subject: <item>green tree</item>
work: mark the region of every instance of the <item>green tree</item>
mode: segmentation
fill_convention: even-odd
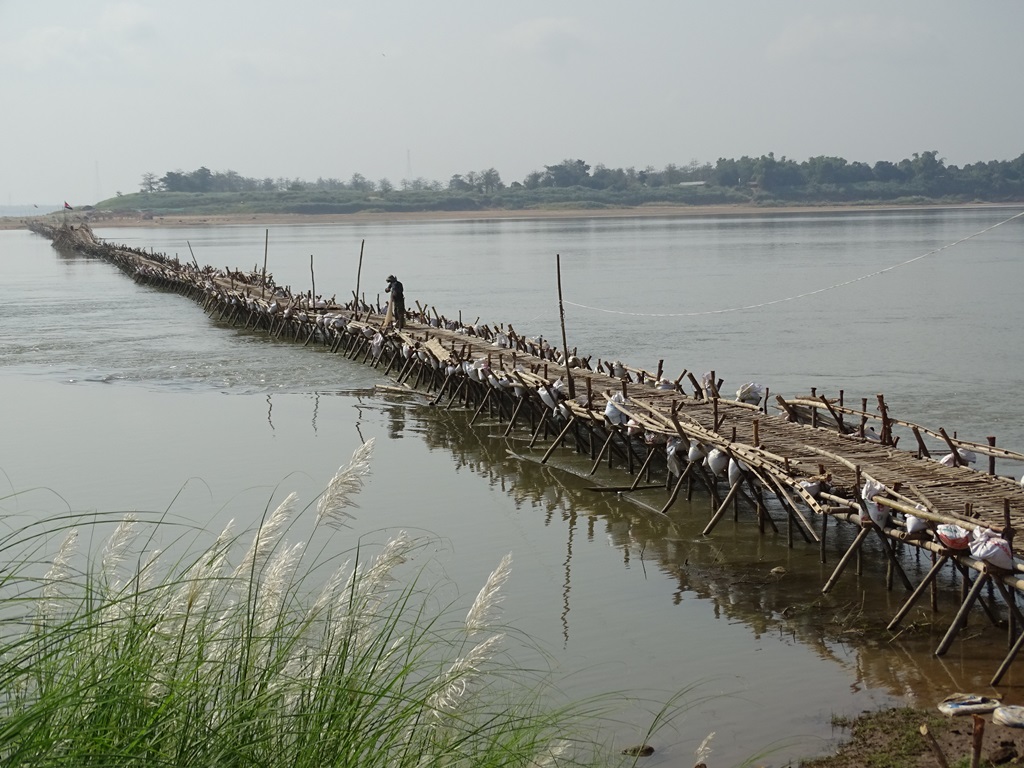
[[[140,191],[144,193],[152,193],[157,191],[160,187],[159,181],[156,175],[150,172],[146,172],[142,176],[140,187]]]
[[[565,159],[562,163],[545,167],[546,171],[541,181],[541,186],[559,187],[586,186],[590,178],[589,174],[590,166],[582,160]]]

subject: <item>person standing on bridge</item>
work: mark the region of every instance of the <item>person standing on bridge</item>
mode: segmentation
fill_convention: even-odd
[[[404,328],[405,314],[404,288],[402,283],[393,275],[387,276],[387,283],[386,292],[391,294],[392,308],[392,312],[396,326],[400,330]]]

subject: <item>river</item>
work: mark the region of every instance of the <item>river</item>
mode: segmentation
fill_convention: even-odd
[[[0,339],[1,481],[14,493],[2,501],[7,524],[62,510],[147,510],[213,529],[232,517],[251,525],[268,505],[294,489],[309,503],[363,439],[376,438],[372,475],[337,546],[379,542],[401,528],[428,538],[432,573],[456,585],[468,602],[506,552],[515,560],[502,617],[544,647],[566,694],[578,698],[615,690],[661,700],[693,684],[692,709],[652,741],[659,750],[644,765],[684,765],[707,734],[714,731],[712,764],[731,765],[772,747],[760,764],[775,765],[832,748],[831,718],[900,702],[930,706],[949,691],[983,688],[1004,651],[1005,637],[956,644],[942,660],[930,655],[951,617],[947,613],[888,644],[860,629],[886,623],[904,596],[885,590],[881,566],[868,564],[860,578],[849,571],[827,598],[818,591],[840,554],[841,537],[823,566],[816,547],[758,535],[754,524],[723,522],[709,539],[699,535],[710,513],[701,494],[674,507],[671,526],[655,521],[624,499],[587,491],[568,456],[543,469],[508,456],[525,444],[500,438],[502,427],[375,389],[383,374],[334,354],[225,326],[180,296],[138,286],[107,263],[56,252],[46,240],[24,231],[0,231],[0,259],[8,288]],[[373,300],[393,272],[405,283],[407,303],[560,341],[555,259],[560,257],[568,345],[586,355],[653,370],[661,360],[668,375],[715,370],[727,393],[752,380],[786,396],[816,390],[854,403],[882,392],[893,416],[1024,451],[1020,382],[1024,224],[1016,209],[992,207],[750,216],[448,221],[274,226],[167,227],[96,229],[101,238],[221,267],[262,268],[264,254],[277,283],[345,298],[355,289],[361,248],[360,291]],[[632,744],[644,736],[644,708],[624,694],[622,722],[608,726],[616,744]],[[1018,668],[1003,681],[1012,699],[1024,676]]]

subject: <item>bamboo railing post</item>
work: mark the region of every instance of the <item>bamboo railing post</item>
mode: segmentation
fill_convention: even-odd
[[[268,252],[269,242],[269,229],[266,229],[265,234],[265,250],[261,281],[261,298],[265,296],[266,280],[266,272]]]
[[[310,308],[315,314],[316,308],[316,299],[317,295],[315,289],[315,276],[313,262],[314,255],[310,253],[311,290],[310,299]]]
[[[887,407],[884,400],[884,395],[879,393],[876,396],[882,423],[881,435],[880,435],[882,445],[887,446],[892,445],[891,423],[888,414]]]
[[[563,348],[564,364],[569,395],[570,399],[575,399],[575,386],[570,367],[565,325],[565,317],[562,293],[560,262],[560,254],[556,254],[556,264],[557,282],[559,305],[559,311]]]

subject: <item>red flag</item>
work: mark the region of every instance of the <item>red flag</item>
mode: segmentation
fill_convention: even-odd
[[[64,201],[64,209],[69,210],[73,210],[73,207],[69,205],[67,201]]]

